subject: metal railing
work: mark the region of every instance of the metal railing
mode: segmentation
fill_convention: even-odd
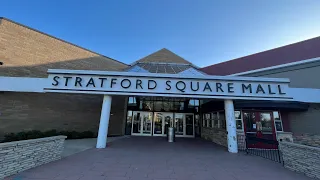
[[[282,159],[281,153],[279,149],[279,142],[276,140],[272,140],[254,137],[246,137],[245,143],[246,141],[246,147],[245,152],[248,154],[259,156],[273,161],[281,163],[283,162]]]

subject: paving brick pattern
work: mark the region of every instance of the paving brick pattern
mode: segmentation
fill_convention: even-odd
[[[232,154],[226,152],[225,148],[214,144],[210,142],[198,139],[183,139],[179,138],[175,143],[167,143],[164,138],[146,137],[131,137],[112,142],[107,149],[91,149],[68,157],[24,172],[10,179],[18,178],[16,180],[42,180],[46,179],[53,180],[142,180],[240,180],[307,180],[309,178],[286,169],[280,164],[258,157],[246,155],[242,153]]]

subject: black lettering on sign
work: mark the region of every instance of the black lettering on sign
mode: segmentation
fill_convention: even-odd
[[[234,88],[233,85],[235,84],[233,83],[229,83],[227,84],[228,86],[228,92],[230,93],[234,93],[234,89],[233,91]]]
[[[128,79],[123,79],[121,82],[121,87],[127,89],[125,88],[129,88],[131,85],[131,81]],[[128,82],[128,85],[127,86],[123,85],[126,84],[123,82]]]
[[[265,92],[262,86],[260,85],[262,84],[258,84],[256,91],[257,94],[261,92],[264,94],[265,94]]]
[[[269,94],[275,94],[277,93],[273,92],[272,91],[271,85],[268,85],[268,90]]]
[[[249,84],[248,85],[242,84],[242,93],[246,93],[246,89],[247,91],[249,88],[249,92],[252,93],[252,86],[253,85]]]
[[[219,90],[222,92],[224,92],[222,88],[222,83],[216,83],[216,92],[219,92]]]
[[[116,82],[113,82],[117,80],[116,78],[112,78],[111,81],[110,87],[112,88],[115,83],[116,85]]]
[[[68,86],[68,83],[69,79],[73,78],[71,77],[64,76],[63,78],[65,78],[65,86]]]
[[[169,80],[166,81],[167,88],[166,86],[166,90],[171,90],[171,86],[172,85],[168,84],[172,82]]]
[[[281,87],[279,84],[278,87],[279,94],[284,95],[287,93],[283,92],[282,93]]]
[[[57,86],[59,83],[58,79],[60,79],[60,77],[58,76],[54,76],[53,80],[54,80],[55,83],[52,83],[53,86]]]
[[[186,84],[182,81],[178,81],[176,84],[176,89],[182,92],[185,92]]]
[[[194,91],[198,91],[199,89],[199,82],[197,82],[197,88],[195,89],[193,89],[193,82],[191,80],[190,84],[191,82],[191,90]]]
[[[136,81],[136,88],[137,90],[139,85],[141,89],[143,89],[142,84],[142,80],[138,79]]]
[[[152,80],[148,80],[148,89],[154,89],[158,86],[157,85],[156,81]],[[151,85],[153,82],[153,88]],[[152,83],[151,84],[151,82],[152,82]]]
[[[212,90],[208,82],[207,81],[203,90],[203,92],[207,90],[208,89],[211,93],[212,91]]]
[[[106,78],[99,78],[101,81],[101,86],[99,87],[103,87],[105,79],[106,80],[108,79]]]
[[[80,77],[76,77],[75,80],[75,86],[76,88],[79,84],[80,87],[82,87],[81,81],[82,83],[82,78]]]
[[[94,79],[91,77],[88,82],[86,86],[87,87],[91,85],[94,87],[96,87],[95,84]]]

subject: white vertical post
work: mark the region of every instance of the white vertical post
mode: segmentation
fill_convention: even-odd
[[[101,110],[100,122],[99,127],[98,136],[97,141],[96,148],[106,148],[107,142],[108,128],[110,116],[111,106],[112,101],[112,97],[107,95],[104,95],[103,102]]]
[[[231,153],[238,153],[237,137],[236,128],[236,123],[234,113],[234,109],[233,100],[224,100],[225,112],[226,119],[227,133],[227,137],[228,151]]]

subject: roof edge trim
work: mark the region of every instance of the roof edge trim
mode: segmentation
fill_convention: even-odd
[[[263,72],[265,71],[278,69],[286,67],[294,66],[297,65],[310,63],[318,61],[320,61],[320,57],[316,57],[318,58],[313,58],[300,61],[288,63],[274,66],[263,68],[247,71],[233,74],[227,75],[230,76],[234,76],[245,75],[253,73]]]

